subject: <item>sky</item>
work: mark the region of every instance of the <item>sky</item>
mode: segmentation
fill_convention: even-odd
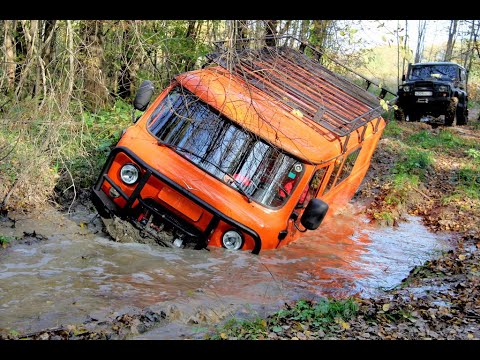
[[[401,28],[405,28],[405,20],[362,20],[360,31],[366,40],[370,43],[372,47],[385,44],[384,38],[392,40],[396,45],[396,36],[395,31],[399,24]],[[427,28],[425,38],[425,50],[430,45],[438,43],[446,42],[448,37],[448,29],[450,20],[427,20]],[[415,53],[418,34],[418,20],[408,20],[408,42],[411,50]],[[405,35],[405,30],[402,30],[399,35]],[[378,27],[382,23],[386,25],[383,27]]]

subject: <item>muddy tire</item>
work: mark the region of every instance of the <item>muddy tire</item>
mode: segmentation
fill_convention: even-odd
[[[146,244],[157,245],[168,247],[173,247],[171,235],[164,233],[165,239],[157,239],[150,235],[145,233],[138,229],[130,223],[115,216],[111,218],[102,218],[103,223],[105,227],[105,231],[117,242],[129,243],[134,242]]]
[[[468,121],[468,110],[466,104],[462,106],[457,105],[456,116],[456,124],[459,125],[466,125]]]
[[[453,126],[457,118],[457,114],[458,98],[454,97],[450,100],[450,102],[445,113],[445,126]]]
[[[402,121],[402,122],[406,121],[406,116],[404,110],[402,108],[398,107],[395,111],[394,109],[394,119],[398,121]]]
[[[409,115],[409,121],[412,122],[416,122],[420,121],[421,115],[420,113],[415,112],[411,112]]]

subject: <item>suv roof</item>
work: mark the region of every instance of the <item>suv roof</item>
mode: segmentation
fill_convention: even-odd
[[[421,65],[419,66],[426,65],[452,65],[457,66],[463,69],[465,69],[464,67],[456,63],[452,62],[426,62],[422,63],[415,63],[411,65],[414,66]]]

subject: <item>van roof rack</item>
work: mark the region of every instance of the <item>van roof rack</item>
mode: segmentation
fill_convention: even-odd
[[[262,39],[237,39],[234,50],[226,48],[227,41],[215,42],[217,52],[207,55],[207,59],[217,64],[242,78],[248,83],[252,85],[281,102],[290,111],[300,111],[302,120],[319,133],[321,129],[311,123],[313,121],[337,136],[346,138],[342,145],[342,152],[346,151],[350,134],[379,116],[384,111],[383,106],[379,104],[379,99],[383,99],[387,93],[397,96],[393,92],[379,85],[337,61],[330,58],[309,44],[291,36],[276,36]],[[322,57],[366,84],[363,88],[345,77],[330,70],[320,63]],[[379,92],[377,96],[368,91],[371,85],[377,87]],[[265,42],[272,43],[273,38],[276,44],[283,43],[279,46],[264,46]],[[376,133],[379,121],[372,125]],[[361,135],[362,141],[367,127],[365,126]],[[255,48],[257,44],[262,44],[259,48]],[[306,51],[313,57],[307,56]]]

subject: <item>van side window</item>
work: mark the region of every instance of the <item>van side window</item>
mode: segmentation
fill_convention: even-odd
[[[310,182],[308,186],[308,191],[305,196],[302,195],[298,204],[297,203],[297,207],[302,207],[311,199],[316,197],[319,189],[328,167],[324,165],[324,167],[317,169]]]
[[[352,152],[345,157],[337,159],[335,162],[334,168],[332,172],[328,183],[325,190],[324,194],[328,192],[332,187],[334,185],[338,185],[350,175],[355,163],[361,148],[358,148]],[[342,164],[342,159],[344,159],[343,162]]]
[[[334,183],[336,177],[340,168],[340,166],[342,163],[343,157],[340,157],[335,161],[334,166],[334,167],[331,173],[327,184],[325,188],[324,194],[326,194],[332,187]]]
[[[359,153],[361,148],[358,148],[347,156],[344,161],[344,163],[342,169],[341,169],[336,181],[335,185],[337,185],[348,177],[351,173]]]

